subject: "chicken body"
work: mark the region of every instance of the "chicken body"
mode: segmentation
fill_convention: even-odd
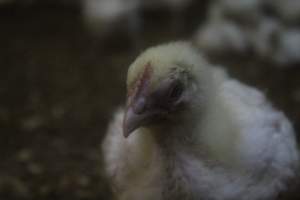
[[[293,129],[290,123],[283,113],[274,109],[261,92],[229,77],[224,71],[207,63],[188,43],[178,42],[151,48],[144,53],[130,66],[128,76],[129,97],[134,93],[130,89],[135,81],[140,79],[140,74],[145,70],[145,66],[153,66],[151,78],[147,86],[153,90],[163,84],[163,80],[170,75],[170,70],[180,69],[183,74],[188,74],[186,81],[185,93],[186,105],[179,111],[169,111],[164,119],[158,118],[154,121],[136,128],[128,138],[123,137],[124,126],[128,112],[128,107],[118,110],[108,128],[108,132],[103,144],[103,148],[106,172],[112,183],[113,189],[118,199],[125,200],[154,200],[201,200],[252,200],[275,199],[279,192],[285,191],[287,182],[295,177],[295,173],[298,166],[299,158]],[[190,84],[192,79],[196,79],[194,84]]]

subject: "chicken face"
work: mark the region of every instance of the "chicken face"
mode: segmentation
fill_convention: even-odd
[[[209,64],[199,55],[197,50],[188,43],[182,42],[178,42],[150,48],[144,51],[129,67],[127,77],[127,92],[128,90],[126,110],[123,123],[124,135],[126,138],[136,129],[140,127],[164,127],[181,123],[183,119],[191,115],[192,112],[198,112],[199,109],[202,110],[206,100],[210,95],[207,88],[212,88],[212,79]]]
[[[127,137],[136,129],[142,126],[146,126],[155,123],[160,123],[158,122],[169,120],[170,116],[174,116],[174,113],[179,112],[184,108],[185,100],[186,79],[186,75],[179,66],[171,67],[168,73],[159,80],[157,84],[153,87],[152,81],[153,77],[153,67],[150,62],[145,65],[144,70],[138,77],[136,81],[129,87],[127,103],[124,120],[123,127],[124,132],[124,136]]]

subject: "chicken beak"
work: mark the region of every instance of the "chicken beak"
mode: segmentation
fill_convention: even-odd
[[[135,113],[133,108],[129,106],[126,110],[125,113],[125,115],[123,121],[123,134],[125,138],[126,138],[134,131],[141,126],[144,120],[145,116],[143,114],[139,114]]]

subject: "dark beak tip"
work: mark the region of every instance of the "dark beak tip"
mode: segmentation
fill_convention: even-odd
[[[133,127],[128,126],[130,127],[127,126],[124,126],[123,129],[123,135],[126,139],[127,138],[137,129]]]
[[[126,139],[130,134],[127,129],[127,127],[124,120],[122,129],[123,133],[123,135]]]
[[[128,138],[130,134],[130,133],[124,130],[123,129],[123,134],[124,138]]]
[[[123,136],[126,138],[128,138],[136,129],[140,127],[141,123],[142,120],[141,115],[137,114],[129,107],[130,108],[127,108],[124,114],[123,125]]]

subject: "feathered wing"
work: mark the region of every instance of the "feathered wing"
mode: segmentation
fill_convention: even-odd
[[[299,157],[296,144],[295,134],[291,124],[284,114],[276,109],[270,104],[262,93],[256,89],[252,88],[234,80],[227,80],[222,85],[222,94],[226,106],[230,107],[231,114],[235,125],[241,133],[237,136],[238,142],[236,151],[239,152],[241,161],[246,161],[245,166],[255,166],[256,168],[263,169],[269,167],[289,169],[299,161]]]
[[[229,107],[232,115],[235,127],[239,130],[239,134],[236,135],[235,152],[237,152],[236,158],[239,162],[240,167],[250,172],[255,184],[249,187],[249,194],[253,195],[252,199],[256,199],[260,197],[271,197],[275,195],[280,191],[286,190],[286,185],[290,178],[295,177],[299,166],[299,155],[296,143],[295,134],[291,124],[284,114],[276,109],[268,102],[263,93],[251,87],[245,85],[235,80],[226,80],[221,87],[221,94],[223,97],[225,105]]]

